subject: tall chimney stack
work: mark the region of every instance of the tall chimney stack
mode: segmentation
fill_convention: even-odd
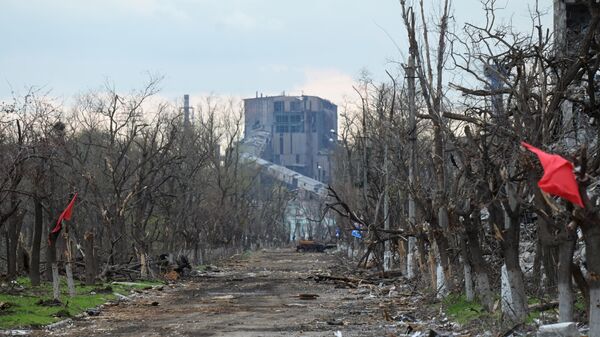
[[[184,96],[184,126],[186,127],[190,126],[190,113],[189,96],[190,95],[186,94]]]

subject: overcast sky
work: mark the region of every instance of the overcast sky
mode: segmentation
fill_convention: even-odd
[[[403,60],[397,46],[406,51],[399,0],[62,0],[0,0],[0,30],[2,34],[0,53],[0,100],[33,85],[51,90],[52,95],[67,99],[76,94],[100,87],[109,79],[120,91],[142,87],[149,73],[164,75],[161,95],[172,100],[188,92],[194,96],[210,93],[218,95],[253,96],[257,91],[272,95],[280,93],[319,95],[339,103],[343,95],[352,92],[351,84],[365,68],[376,78],[384,78],[386,69],[394,70],[396,61]],[[535,0],[499,0],[498,4],[505,9],[499,13],[500,20],[511,21],[520,29],[529,30],[529,9],[535,5]],[[479,0],[454,0],[454,15],[457,26],[484,19]],[[539,0],[542,8],[551,9],[552,0]],[[437,9],[438,0],[425,0],[433,10]],[[545,23],[552,23],[549,14]]]

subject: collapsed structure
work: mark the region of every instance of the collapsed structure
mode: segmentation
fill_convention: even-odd
[[[326,217],[322,219],[322,223],[312,224],[310,220],[319,219],[323,199],[327,197],[327,183],[331,182],[332,168],[332,156],[337,136],[337,106],[329,101],[315,96],[274,96],[260,97],[256,94],[256,98],[244,99],[245,132],[240,147],[241,157],[244,162],[254,165],[263,173],[280,182],[296,193],[296,198],[289,203],[286,212],[286,223],[290,229],[290,240],[311,237],[315,225],[333,226],[333,219]]]

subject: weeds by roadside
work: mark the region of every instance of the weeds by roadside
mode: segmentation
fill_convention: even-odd
[[[88,309],[116,299],[115,293],[126,294],[135,290],[149,289],[162,283],[154,281],[141,281],[133,283],[100,283],[93,286],[88,286],[81,284],[76,285],[76,296],[69,298],[66,282],[61,279],[61,302],[52,301],[52,283],[43,283],[39,286],[33,287],[27,278],[19,278],[17,281],[5,284],[0,289],[0,329],[6,329],[26,327],[38,327],[53,323],[66,318],[75,316]]]

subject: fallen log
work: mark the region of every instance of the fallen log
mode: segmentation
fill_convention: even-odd
[[[558,308],[559,304],[559,302],[555,301],[556,302],[552,302],[534,305],[529,306],[529,310],[530,312],[535,311],[541,312],[549,310]]]
[[[314,278],[316,282],[319,282],[325,280],[329,280],[337,282],[342,282],[348,284],[349,284],[355,287],[359,284],[376,284],[376,282],[368,279],[361,279],[349,277],[341,276],[335,276],[329,275],[317,274],[312,277]]]

